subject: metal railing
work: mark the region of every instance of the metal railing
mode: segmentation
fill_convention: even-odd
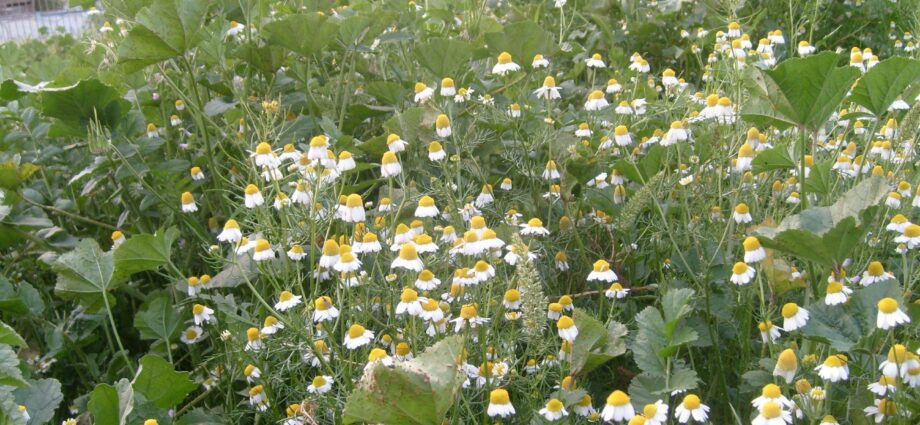
[[[79,7],[71,7],[69,0],[0,0],[0,43],[12,41],[22,41],[30,39],[43,39],[55,34],[67,33],[77,36],[90,27],[89,11]]]

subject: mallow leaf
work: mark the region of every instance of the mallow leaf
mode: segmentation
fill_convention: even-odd
[[[920,79],[920,61],[905,57],[891,57],[880,62],[867,71],[860,79],[852,91],[849,100],[867,109],[877,116],[885,114],[893,102],[898,99],[910,85]]]

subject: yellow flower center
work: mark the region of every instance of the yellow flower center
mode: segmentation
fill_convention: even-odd
[[[626,405],[630,402],[630,398],[627,394],[620,390],[616,390],[607,397],[606,404],[613,406],[622,406]]]
[[[498,405],[506,405],[510,403],[510,398],[508,392],[504,389],[494,389],[490,394],[490,403]]]
[[[878,277],[884,275],[885,271],[883,266],[881,262],[877,261],[872,261],[869,265],[867,270],[869,275],[874,277]]]
[[[768,384],[762,388],[762,396],[766,398],[777,398],[781,396],[781,390],[777,385],[773,384]]]
[[[885,314],[891,314],[898,310],[898,304],[896,300],[892,298],[884,298],[878,302],[878,307],[879,311]]]
[[[507,52],[502,52],[502,53],[498,55],[498,62],[501,64],[508,64],[512,62],[512,56]]]
[[[363,336],[366,331],[366,330],[362,325],[358,324],[352,324],[348,331],[348,336],[351,338],[358,338],[362,336]]]
[[[399,252],[399,257],[404,260],[409,260],[409,261],[418,259],[416,247],[412,244],[406,243],[401,246]]]
[[[575,326],[573,319],[568,316],[562,316],[557,322],[557,327],[561,330],[567,329],[571,328]]]
[[[418,294],[416,291],[409,288],[405,288],[401,294],[400,299],[403,303],[407,303],[414,302],[418,300]]]
[[[742,262],[736,262],[732,269],[733,274],[739,275],[743,274],[747,272],[749,267],[746,263]]]
[[[701,403],[700,399],[697,395],[693,394],[689,394],[683,398],[682,404],[685,408],[689,410],[694,410],[700,407]]]
[[[782,310],[782,314],[784,318],[792,318],[798,313],[799,309],[798,305],[794,303],[788,303],[783,306]]]
[[[771,419],[777,418],[781,416],[782,410],[780,405],[775,402],[770,401],[763,404],[761,410],[761,414],[764,418]]]
[[[260,239],[256,241],[255,247],[255,251],[258,252],[262,252],[270,249],[270,245],[268,241],[264,239]]]
[[[560,400],[556,399],[552,399],[547,402],[546,407],[547,410],[554,413],[563,411],[564,406],[563,404]]]
[[[256,154],[263,155],[270,154],[271,152],[271,147],[268,143],[264,142],[262,142],[257,145],[256,150]]]

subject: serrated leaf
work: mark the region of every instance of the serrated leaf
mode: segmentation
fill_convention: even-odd
[[[745,83],[752,95],[752,99],[742,110],[742,115],[746,120],[763,125],[773,125],[779,128],[797,126],[815,130],[827,121],[831,114],[838,109],[841,102],[852,84],[860,74],[856,68],[848,66],[837,67],[840,56],[832,52],[825,52],[811,56],[785,60],[772,70],[754,68]]]
[[[23,339],[14,329],[4,322],[0,321],[0,344],[6,344],[11,346],[15,346],[22,347],[27,345]]]
[[[177,372],[168,361],[160,357],[152,355],[145,355],[139,362],[140,367],[132,383],[133,387],[138,393],[142,394],[151,402],[158,407],[166,409],[176,405],[186,398],[188,394],[196,389],[197,385],[189,379],[189,372]]]
[[[24,379],[21,371],[19,368],[19,359],[16,354],[9,345],[4,344],[0,344],[0,385],[5,385],[9,386],[22,387],[28,385]]]
[[[166,294],[148,299],[141,307],[137,313],[134,320],[134,326],[139,331],[141,339],[169,341],[176,333],[181,322],[179,315],[173,305],[171,298],[167,295]]]
[[[549,55],[555,52],[554,36],[536,23],[531,21],[522,21],[505,25],[500,32],[492,32],[485,34],[486,41],[493,58],[503,51],[511,54],[513,60],[524,68],[531,68],[532,58],[537,54]]]
[[[587,372],[616,357],[625,353],[626,349],[624,338],[627,333],[626,327],[618,322],[611,322],[607,328],[589,313],[580,309],[576,309],[573,315],[575,325],[578,330],[578,335],[572,345],[571,369],[574,374]]]
[[[892,103],[902,95],[907,87],[920,79],[920,61],[905,57],[891,57],[880,62],[871,68],[861,77],[851,93],[849,100],[864,107],[877,116],[885,114]]]
[[[453,404],[463,380],[462,372],[457,362],[462,350],[462,340],[455,335],[437,343],[416,359],[408,362],[400,363],[395,367],[391,368],[378,364],[365,373],[357,387],[347,399],[344,411],[344,424],[363,422],[390,424],[425,424],[440,423],[444,418],[448,410]]]
[[[137,272],[156,269],[168,263],[170,259],[172,245],[180,236],[178,229],[173,227],[153,235],[149,234],[141,234],[132,236],[114,250],[114,258],[115,272],[118,276],[126,277]]]
[[[435,76],[440,78],[457,75],[468,63],[472,56],[472,49],[468,42],[455,39],[437,38],[433,38],[425,42],[416,45],[414,50],[416,58],[421,65],[431,71]]]
[[[163,0],[152,3],[137,12],[136,19],[138,24],[133,27],[119,46],[117,52],[118,64],[128,72],[136,71],[146,66],[179,56],[197,45],[202,40],[204,18],[210,3],[204,0]]]
[[[877,302],[883,298],[890,297],[895,299],[903,306],[903,301],[898,283],[893,278],[885,281],[876,283],[864,288],[857,288],[850,301],[843,305],[829,306],[821,299],[805,307],[810,312],[810,319],[802,330],[803,334],[816,340],[829,343],[834,350],[841,351],[850,351],[863,337],[867,336],[876,329],[877,309]]]
[[[134,390],[130,382],[126,379],[120,379],[115,385],[103,384],[98,384],[91,393],[88,404],[88,408],[94,419],[94,425],[127,425],[127,419],[133,408],[133,400]]]
[[[263,29],[269,43],[286,48],[304,57],[309,58],[315,54],[322,52],[334,38],[338,31],[338,24],[324,15],[314,13],[310,14],[295,14],[266,24]]]
[[[61,389],[61,383],[56,379],[42,379],[40,380],[27,380],[28,386],[16,389],[13,393],[16,399],[17,403],[25,406],[31,418],[30,423],[35,424],[41,424],[48,423],[54,416],[55,412],[60,404],[63,400],[63,395]]]
[[[96,79],[83,80],[72,86],[56,90],[42,91],[40,94],[42,114],[49,117],[57,118],[63,125],[82,132],[85,137],[85,130],[91,121],[98,119],[100,124],[109,128],[115,127],[130,109],[130,104],[113,88]]]
[[[108,292],[120,286],[121,281],[113,278],[114,264],[112,251],[103,253],[96,242],[90,239],[84,239],[77,243],[76,247],[71,251],[58,257],[52,267],[58,274],[54,293],[65,299],[76,300],[91,312],[98,310],[104,303],[103,296],[110,297],[110,305],[115,303],[114,297]]]
[[[752,173],[756,175],[762,172],[777,170],[793,169],[796,165],[788,146],[782,145],[778,145],[774,147],[757,153],[752,162]]]

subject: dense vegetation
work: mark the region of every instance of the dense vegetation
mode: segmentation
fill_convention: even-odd
[[[64,34],[0,47],[0,424],[388,423],[393,424],[543,423],[716,424],[912,424],[920,421],[920,306],[917,302],[920,186],[915,144],[920,126],[920,68],[913,34],[920,34],[920,4],[912,1],[546,0],[537,1],[109,0],[91,18],[94,29],[78,38]]]

